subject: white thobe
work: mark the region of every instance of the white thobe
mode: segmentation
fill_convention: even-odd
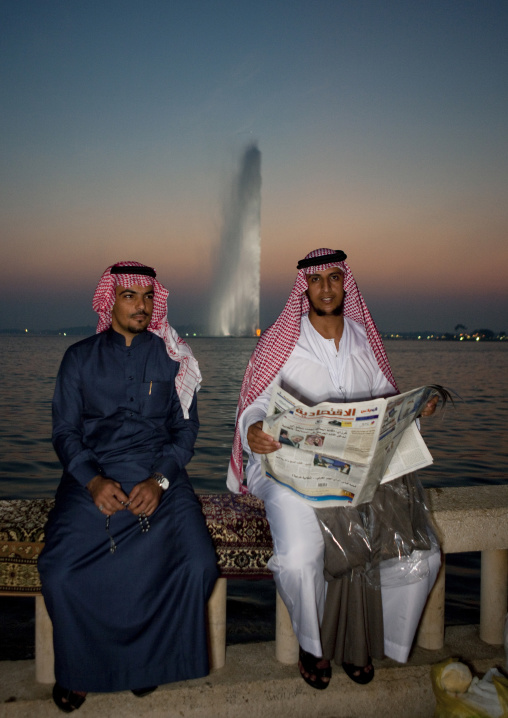
[[[239,423],[243,447],[249,456],[246,471],[247,486],[250,492],[263,500],[272,533],[274,553],[268,564],[273,573],[277,588],[290,614],[294,631],[302,648],[316,656],[321,656],[320,624],[322,619],[326,592],[324,577],[324,543],[314,509],[286,488],[267,478],[261,470],[260,457],[250,451],[247,440],[247,430],[252,424],[265,418],[273,386],[277,384],[310,405],[324,401],[349,402],[393,395],[397,392],[381,372],[363,327],[348,318],[344,318],[344,329],[338,351],[334,339],[325,339],[314,329],[307,315],[302,315],[299,339],[288,360],[270,386],[243,412]],[[425,579],[395,588],[390,580],[383,582],[383,568],[381,564],[382,597],[386,655],[400,661],[406,661],[427,595],[435,580],[439,566],[439,551],[422,552]]]

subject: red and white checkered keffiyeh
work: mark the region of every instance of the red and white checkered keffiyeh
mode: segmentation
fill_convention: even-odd
[[[305,293],[308,287],[306,275],[338,266],[344,273],[344,289],[346,293],[344,305],[344,316],[360,324],[365,328],[368,340],[383,374],[397,391],[397,388],[380,335],[354,279],[352,272],[345,261],[335,261],[300,269],[288,300],[278,319],[262,334],[250,359],[245,373],[240,393],[232,452],[228,473],[228,486],[238,484],[238,492],[243,493],[249,492],[243,482],[243,461],[241,440],[238,421],[243,412],[270,384],[289,358],[299,338],[302,315],[309,312],[309,302]],[[337,250],[322,248],[310,252],[305,259],[335,254]]]
[[[157,279],[141,274],[111,274],[110,270],[114,266],[142,267],[147,266],[138,262],[130,261],[121,261],[107,268],[100,279],[93,298],[93,308],[99,315],[97,333],[104,331],[112,325],[112,311],[116,298],[115,287],[119,285],[127,288],[136,285],[145,287],[152,285],[154,290],[154,300],[152,317],[147,329],[163,339],[165,343],[168,355],[174,360],[180,363],[180,368],[175,380],[175,385],[182,407],[185,418],[189,417],[188,411],[194,396],[194,392],[199,390],[202,379],[198,364],[189,346],[168,323],[167,316],[167,299],[169,292]]]

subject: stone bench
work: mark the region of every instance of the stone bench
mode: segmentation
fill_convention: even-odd
[[[465,487],[432,488],[426,490],[426,502],[432,514],[440,541],[443,556],[442,565],[433,589],[429,597],[420,625],[417,641],[419,646],[431,650],[440,649],[444,643],[445,573],[445,554],[481,551],[480,637],[484,642],[493,645],[501,645],[503,641],[504,626],[507,612],[508,546],[508,484]]]
[[[482,641],[495,645],[502,644],[504,624],[507,608],[508,542],[508,485],[428,489],[425,494],[441,541],[443,554],[477,551],[482,552],[480,634]],[[217,553],[221,574],[209,603],[210,659],[212,668],[220,668],[225,663],[226,595],[228,578],[272,578],[266,564],[272,554],[272,541],[262,502],[254,497],[228,494],[201,494],[199,498]],[[0,501],[0,595],[23,596],[36,596],[36,678],[41,682],[53,682],[52,627],[41,596],[37,560],[44,543],[44,525],[53,500],[38,499],[30,500]],[[445,564],[443,555],[443,565],[424,612],[418,635],[418,645],[429,650],[442,648],[444,640]],[[293,633],[287,610],[277,594],[276,617],[276,658],[283,663],[296,663],[299,645]]]
[[[217,553],[220,575],[208,606],[210,662],[213,669],[223,667],[225,660],[227,579],[272,579],[267,563],[272,554],[272,540],[262,501],[250,495],[229,494],[199,494],[199,498],[208,528]],[[48,513],[54,504],[54,499],[34,499],[30,500],[0,500],[0,596],[35,596],[36,604],[35,619],[36,633],[35,648],[37,681],[50,683],[54,681],[53,665],[52,626],[45,608],[37,566],[37,559],[44,545],[44,529]],[[297,648],[288,613],[279,597],[277,601],[276,656],[283,662],[294,662]]]

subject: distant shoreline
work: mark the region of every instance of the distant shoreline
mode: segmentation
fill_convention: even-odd
[[[421,341],[495,341],[508,341],[508,335],[504,332],[496,333],[488,329],[477,329],[471,332],[451,333],[429,331],[411,332],[380,332],[383,340],[393,340],[398,341],[402,340]],[[13,329],[0,329],[0,336],[14,337],[29,336],[46,337],[50,336],[75,337],[85,337],[95,334],[95,327],[88,326],[84,327],[73,327],[55,330],[44,330],[40,331]],[[191,331],[187,328],[175,326],[176,331],[185,339],[208,338],[236,338],[255,339],[255,337],[222,337],[214,336],[198,331]]]

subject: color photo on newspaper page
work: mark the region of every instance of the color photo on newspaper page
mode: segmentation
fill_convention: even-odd
[[[261,466],[267,477],[287,487],[304,500],[315,506],[330,506],[357,505],[371,500],[379,484],[431,464],[432,458],[414,420],[431,396],[436,393],[433,387],[422,387],[393,397],[346,404],[325,402],[309,407],[276,385],[273,390],[263,429],[281,443],[281,449],[261,457]]]

